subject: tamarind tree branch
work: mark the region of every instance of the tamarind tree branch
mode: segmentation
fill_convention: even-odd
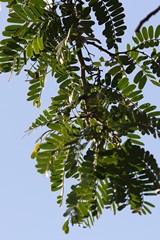
[[[117,54],[112,53],[106,49],[94,42],[90,41],[88,41],[87,39],[86,44],[89,44],[95,46],[97,48],[101,51],[106,53],[111,57],[115,56]]]
[[[156,9],[151,12],[143,19],[142,19],[135,30],[135,32],[140,32],[140,30],[143,24],[147,21],[154,15],[158,13],[159,10],[160,12],[160,7],[159,5]]]

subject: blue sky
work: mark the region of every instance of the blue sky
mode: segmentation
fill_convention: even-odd
[[[35,141],[38,136],[38,131],[24,138],[24,132],[35,118],[39,114],[41,110],[34,108],[31,103],[26,101],[27,87],[26,78],[24,72],[17,77],[13,75],[12,79],[8,82],[9,74],[0,74],[0,131],[1,135],[0,146],[1,153],[0,158],[1,169],[0,180],[0,239],[7,240],[11,239],[14,240],[45,240],[76,240],[88,239],[97,240],[98,237],[102,240],[107,239],[128,239],[132,240],[136,238],[136,240],[144,239],[146,240],[159,238],[160,214],[160,197],[154,198],[152,202],[156,203],[156,207],[153,211],[152,215],[143,216],[133,215],[127,210],[120,212],[115,216],[110,210],[106,211],[100,219],[95,224],[91,229],[82,229],[76,226],[70,229],[70,234],[66,235],[62,232],[61,227],[65,219],[62,216],[64,208],[60,209],[56,203],[56,195],[50,191],[50,187],[49,180],[44,176],[36,172],[34,161],[30,159],[30,154],[34,146]],[[133,0],[123,0],[126,13],[126,21],[128,25],[127,35],[126,33],[125,43],[130,42],[130,37],[133,33],[139,22],[148,13],[159,5],[159,0],[154,0],[150,1],[142,0],[137,1]],[[49,103],[49,99],[50,94],[56,94],[56,86],[53,80],[48,78],[48,81],[44,96],[44,103],[43,107]],[[151,100],[153,104],[159,103],[160,89],[152,88],[147,88],[146,93],[149,101]],[[159,140],[155,140],[146,138],[146,146],[159,158]],[[3,4],[0,14],[0,33],[6,24],[5,17],[6,10]],[[159,24],[160,20],[160,12],[147,23],[147,25],[153,24],[155,26]]]

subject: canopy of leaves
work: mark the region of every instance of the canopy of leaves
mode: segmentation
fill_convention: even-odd
[[[3,32],[4,37],[0,44],[0,73],[9,72],[19,73],[23,68],[27,72],[29,85],[27,100],[32,102],[35,107],[41,107],[41,96],[45,85],[46,75],[50,73],[53,79],[59,86],[57,96],[52,96],[50,106],[34,121],[28,131],[31,131],[39,127],[44,127],[44,132],[39,138],[30,158],[36,159],[36,169],[42,174],[49,171],[51,184],[51,191],[58,191],[57,203],[61,206],[64,198],[66,204],[65,221],[63,228],[64,232],[68,233],[70,224],[77,224],[84,227],[90,227],[102,213],[104,209],[112,208],[115,213],[129,206],[133,213],[143,214],[151,213],[149,207],[155,207],[145,199],[150,195],[158,195],[160,187],[159,182],[160,170],[154,157],[144,146],[140,136],[148,135],[157,139],[160,135],[160,111],[156,111],[156,107],[146,102],[143,90],[146,84],[150,82],[156,87],[160,87],[160,54],[159,50],[160,36],[160,26],[153,28],[153,26],[143,28],[133,36],[134,45],[128,44],[125,50],[120,51],[126,28],[124,9],[120,0],[88,0],[84,1],[76,0],[53,1],[49,4],[43,0],[3,0],[9,9],[8,18],[8,23]],[[72,179],[70,192],[64,194],[65,179]],[[101,25],[101,36],[96,30]]]

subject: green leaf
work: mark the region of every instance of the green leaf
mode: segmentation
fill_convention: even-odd
[[[41,92],[41,88],[37,88],[33,90],[28,92],[27,95],[30,96],[34,95],[40,92]]]
[[[150,106],[152,104],[148,103],[145,103],[143,104],[138,108],[143,109],[144,109]]]
[[[157,39],[160,35],[160,25],[158,25],[155,31],[155,38]]]
[[[12,23],[17,23],[21,24],[25,22],[25,20],[21,18],[14,12],[15,13],[11,13],[10,16],[11,17],[7,19],[7,22]]]
[[[136,139],[131,139],[131,142],[137,145],[144,146],[145,144],[143,142],[135,140]]]
[[[152,39],[153,39],[154,35],[154,29],[152,25],[150,26],[149,26],[148,30],[149,38]]]
[[[63,223],[62,229],[66,235],[67,234],[69,233],[69,225],[68,227],[69,223],[69,219],[67,219],[64,224]]]
[[[49,135],[52,137],[53,141],[60,143],[58,144],[63,144],[63,141],[62,136],[60,136],[56,134],[53,133]]]
[[[6,57],[0,57],[0,62],[7,62],[15,60],[14,59],[14,57],[10,56]]]
[[[5,26],[5,31],[17,31],[15,30],[19,29],[20,26],[18,25],[10,25],[6,27]]]
[[[127,95],[131,92],[133,92],[133,91],[136,87],[136,85],[134,84],[132,84],[128,86],[123,89],[122,93],[125,95]]]
[[[44,48],[43,37],[39,35],[37,35],[37,40],[38,48],[41,50],[45,49]]]
[[[37,42],[37,38],[35,38],[33,39],[31,44],[33,49],[35,53],[35,54],[39,54],[40,51],[39,46]]]
[[[119,90],[122,90],[128,85],[129,81],[127,77],[126,77],[124,78],[123,78],[119,81],[118,86]]]
[[[82,215],[87,216],[88,216],[88,212],[86,206],[85,208],[85,203],[81,202],[83,203],[79,203],[78,206],[78,208],[80,211]]]
[[[30,4],[29,6],[32,11],[34,15],[37,19],[42,17],[43,13],[43,7],[42,9],[40,5],[38,4],[40,4],[39,1],[36,5]]]
[[[151,118],[152,117],[160,116],[160,111],[153,111],[155,112],[151,112],[148,114]]]
[[[119,206],[118,207],[118,211],[120,211],[124,209],[127,205],[128,204],[123,204]]]
[[[84,10],[82,12],[82,16],[85,20],[87,18],[90,13],[91,9],[90,7],[88,7],[84,8]]]
[[[145,204],[149,206],[154,208],[155,206],[155,205],[147,201],[144,201]]]
[[[129,74],[133,72],[135,68],[135,64],[134,63],[130,65],[126,68],[126,73]]]
[[[50,128],[52,130],[58,131],[59,132],[61,128],[59,123],[50,123],[48,124],[48,128]]]
[[[137,90],[132,92],[127,96],[130,98],[132,98],[138,96],[140,94],[141,96],[142,91],[141,90]],[[143,96],[143,95],[142,94],[142,96]]]
[[[93,66],[94,65],[97,67],[101,67],[101,62],[93,62]]]
[[[28,98],[27,97],[27,101],[32,101],[36,99],[36,100],[39,99],[39,93],[34,95],[33,95]]]
[[[155,192],[151,193],[144,193],[145,196],[157,196],[157,193],[153,193]]]
[[[149,106],[144,109],[145,113],[146,111],[147,113],[152,111],[156,109],[157,108],[154,104],[153,106]]]
[[[114,215],[116,215],[116,205],[113,201],[112,206],[112,207]]]
[[[139,44],[139,39],[138,38],[133,36],[132,38],[135,43],[138,44]]]
[[[131,48],[130,43],[129,45],[128,43],[126,47],[128,52],[129,50],[130,52]]]
[[[150,80],[154,85],[160,87],[160,83],[154,80]]]
[[[143,89],[147,81],[147,78],[145,74],[140,80],[139,83],[138,87],[140,88],[138,89]]]
[[[26,47],[26,55],[29,59],[30,58],[33,56],[33,51],[32,44],[30,41]]]
[[[146,40],[148,40],[149,36],[148,35],[148,31],[146,27],[144,26],[142,29],[143,38]]]
[[[143,207],[146,211],[147,212],[150,214],[152,214],[152,213],[148,207],[144,205]]]
[[[35,16],[30,8],[31,7],[23,6],[22,8],[24,12],[26,15],[27,16],[32,20],[35,21],[37,20],[37,17]]]
[[[130,138],[139,139],[142,138],[137,134],[128,134],[129,139]]]
[[[39,5],[41,7],[45,8],[47,4],[44,0],[30,0],[31,3],[37,5],[35,6]]]
[[[109,74],[111,74],[113,76],[116,74],[121,71],[121,67],[120,66],[117,66],[113,67],[113,68],[109,70]]]
[[[136,35],[140,42],[143,42],[144,40],[143,36],[141,32],[136,32]]]
[[[11,6],[13,7],[12,8],[16,13],[19,17],[26,21],[28,21],[28,17],[27,16],[24,12],[22,7],[20,6],[22,5],[15,4]]]
[[[139,95],[132,97],[132,102],[136,102],[136,103],[141,100],[143,99],[143,94],[139,94]],[[130,97],[130,93],[129,96],[127,97]]]

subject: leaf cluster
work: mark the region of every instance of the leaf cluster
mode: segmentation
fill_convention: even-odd
[[[0,43],[0,69],[1,73],[14,72],[18,74],[24,67],[27,74],[28,89],[27,100],[32,102],[35,107],[41,107],[41,98],[46,81],[46,77],[49,73],[53,82],[58,84],[59,88],[56,96],[52,96],[50,106],[41,113],[28,129],[28,132],[43,126],[44,132],[38,139],[37,143],[30,157],[36,160],[36,168],[40,174],[49,173],[52,191],[58,191],[57,203],[61,206],[64,200],[67,206],[64,215],[66,220],[63,226],[64,233],[69,233],[69,224],[77,224],[84,227],[89,227],[94,224],[95,219],[99,218],[104,209],[112,208],[114,213],[120,211],[129,206],[132,213],[144,214],[151,213],[150,207],[155,207],[145,198],[159,194],[159,187],[160,171],[156,159],[145,147],[144,143],[141,139],[141,135],[148,135],[155,138],[160,138],[160,112],[155,105],[146,102],[144,91],[145,86],[150,83],[155,87],[160,87],[160,58],[159,47],[160,25],[155,28],[153,26],[145,27],[132,38],[133,42],[127,44],[126,49],[120,51],[126,27],[123,4],[119,0],[53,1],[49,4],[43,0],[16,0],[6,1],[10,10],[8,16],[8,25],[3,32],[4,39]],[[69,193],[65,193],[65,183],[67,179],[72,179]],[[101,25],[102,35],[97,34],[96,27]],[[105,37],[105,44],[100,43]]]

